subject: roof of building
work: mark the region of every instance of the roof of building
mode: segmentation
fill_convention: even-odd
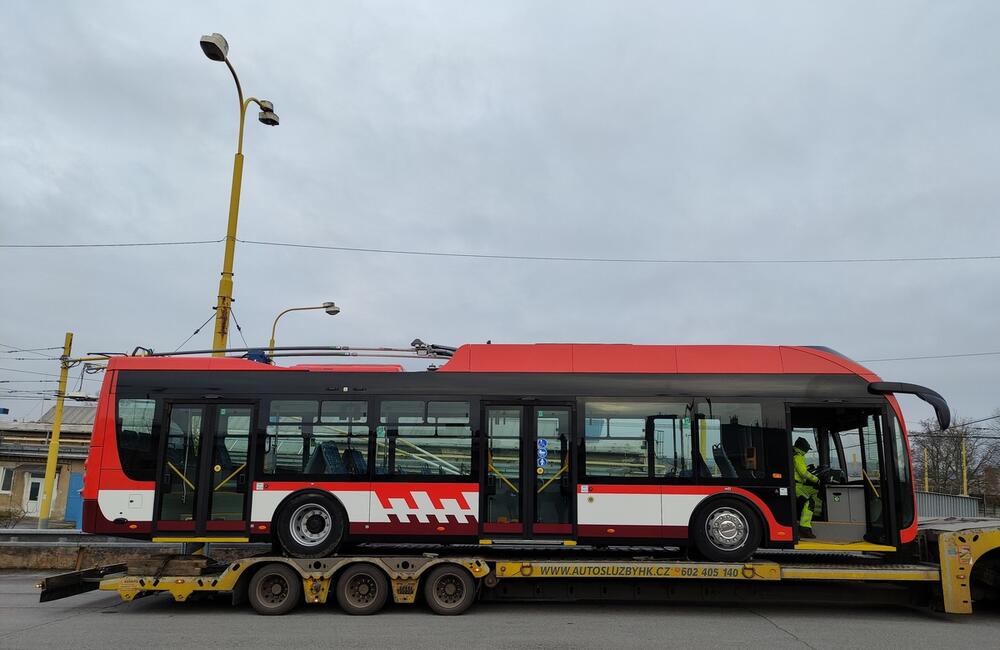
[[[65,405],[63,408],[62,425],[93,425],[95,414],[97,409],[93,406],[87,406]],[[53,423],[54,419],[55,407],[52,407],[37,421],[41,423]]]

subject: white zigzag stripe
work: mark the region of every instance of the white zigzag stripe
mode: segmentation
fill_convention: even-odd
[[[457,523],[468,523],[471,516],[472,522],[476,521],[477,514],[471,504],[478,504],[478,495],[474,493],[463,493],[463,495],[470,504],[469,508],[460,507],[458,499],[441,498],[441,508],[435,508],[428,493],[424,491],[413,491],[411,495],[416,507],[410,507],[403,498],[390,498],[386,501],[391,505],[383,510],[385,515],[395,515],[401,523],[410,523],[411,515],[418,523],[431,523],[429,517],[434,517],[437,523],[449,523],[449,515],[455,518]],[[469,498],[474,495],[475,499]]]

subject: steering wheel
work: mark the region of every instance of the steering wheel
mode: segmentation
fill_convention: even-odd
[[[817,467],[810,466],[810,470],[819,478],[821,483],[825,484],[840,483],[846,483],[846,476],[843,470],[829,467],[831,466],[824,465]]]

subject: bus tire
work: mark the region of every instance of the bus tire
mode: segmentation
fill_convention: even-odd
[[[723,498],[714,499],[700,508],[694,516],[690,535],[691,540],[699,555],[710,561],[729,562],[741,562],[746,560],[758,549],[762,536],[762,526],[760,518],[755,509],[738,499]]]
[[[301,558],[318,558],[333,555],[343,541],[347,527],[346,516],[342,508],[330,496],[315,492],[305,492],[292,496],[283,504],[277,519],[277,535],[283,549],[291,556]]]
[[[279,563],[269,563],[258,569],[249,582],[247,597],[251,605],[260,615],[282,615],[294,609],[301,601],[303,589],[303,581],[301,576],[289,566]]]
[[[440,615],[457,615],[462,613],[470,607],[476,598],[476,587],[475,582],[469,571],[459,565],[451,564],[443,564],[432,569],[423,580],[424,586],[424,595],[428,605],[433,612]]]
[[[349,567],[342,572],[337,580],[336,593],[337,602],[346,613],[354,615],[371,615],[382,609],[387,601],[390,587],[388,579],[383,571],[374,565],[366,563],[360,563]]]

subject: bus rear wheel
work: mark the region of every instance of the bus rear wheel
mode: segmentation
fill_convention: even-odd
[[[251,605],[259,614],[268,615],[279,615],[287,613],[296,607],[302,599],[303,582],[301,576],[287,565],[275,563],[262,566],[251,578],[248,589],[248,599]]]
[[[339,605],[346,613],[354,615],[369,615],[378,612],[386,603],[389,590],[389,582],[384,572],[373,564],[358,564],[345,569],[337,581],[336,596]]]
[[[470,607],[475,600],[476,592],[475,582],[469,571],[460,566],[452,564],[444,564],[432,569],[424,579],[424,595],[430,609],[435,613],[441,615],[457,615],[462,613]]]
[[[699,510],[692,524],[691,537],[695,547],[700,555],[709,561],[732,562],[742,562],[749,558],[758,548],[762,535],[760,520],[752,508],[737,499],[719,499],[711,502]]]
[[[277,522],[277,536],[282,547],[290,556],[302,558],[317,558],[332,555],[342,543],[346,526],[345,517],[342,510],[330,497],[314,493],[303,493],[292,497],[286,502],[279,515]]]

